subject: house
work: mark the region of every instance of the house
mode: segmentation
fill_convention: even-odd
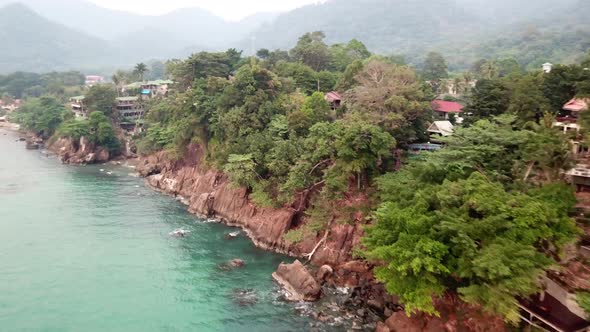
[[[559,283],[546,276],[541,279],[541,283],[544,287],[544,291],[529,298],[520,300],[519,306],[521,310],[520,317],[523,321],[544,331],[569,332],[573,332],[588,331],[590,324],[587,319],[588,317],[582,308],[577,304],[576,295]]]
[[[76,96],[71,98],[70,99],[70,108],[73,113],[74,113],[76,118],[79,119],[83,119],[87,118],[88,114],[88,111],[84,103],[85,96]]]
[[[325,96],[325,100],[329,103],[332,110],[335,110],[340,108],[342,104],[342,97],[339,93],[335,91],[330,91],[332,92],[328,92]]]
[[[135,82],[130,84],[123,87],[122,92],[138,90],[139,94],[143,97],[149,98],[159,96],[167,96],[169,90],[174,82],[170,80],[155,80],[153,81],[139,82]]]
[[[85,77],[85,85],[90,87],[104,82],[104,77],[95,75],[89,75]]]
[[[454,114],[457,118],[463,111],[463,105],[456,102],[440,100],[435,100],[430,104],[433,110],[438,118],[444,120],[448,120],[451,118],[451,114]]]
[[[578,123],[578,120],[580,112],[588,110],[588,105],[590,104],[590,100],[586,99],[577,98],[573,98],[564,105],[562,110],[556,118],[556,120],[553,125],[555,127],[562,128],[565,133],[572,131],[578,132],[581,129]]]
[[[119,124],[121,128],[129,132],[133,131],[140,127],[139,123],[140,124],[145,113],[144,109],[140,102],[140,98],[136,96],[132,97],[121,97],[116,99],[116,104],[115,108],[119,117]]]
[[[427,130],[428,133],[436,135],[440,137],[443,137],[452,136],[454,132],[454,128],[453,124],[449,121],[434,121]]]

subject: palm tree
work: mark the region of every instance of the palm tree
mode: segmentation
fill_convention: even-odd
[[[122,87],[126,82],[126,74],[122,71],[119,70],[112,75],[112,80],[115,85],[117,92],[117,96],[120,97],[120,93],[122,92]]]
[[[498,71],[499,73],[498,67],[496,62],[490,60],[485,63],[482,67],[482,73],[483,77],[490,80],[495,78],[498,77]]]
[[[147,65],[143,63],[139,63],[135,66],[134,71],[134,72],[140,76],[140,79],[143,83],[144,79],[144,75],[148,70]]]

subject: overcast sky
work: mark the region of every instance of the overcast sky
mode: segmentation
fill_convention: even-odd
[[[115,9],[134,12],[142,14],[155,15],[166,13],[179,8],[192,7],[198,7],[206,9],[228,20],[237,20],[252,14],[259,12],[270,12],[285,11],[300,7],[307,4],[322,2],[324,0],[89,0],[100,6]]]

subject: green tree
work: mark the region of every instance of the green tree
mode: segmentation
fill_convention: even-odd
[[[486,79],[477,81],[475,88],[472,91],[472,95],[469,102],[465,108],[466,113],[471,115],[467,118],[468,122],[475,122],[479,120],[488,118],[506,113],[510,100],[510,92],[503,82],[500,80],[484,80]]]
[[[21,124],[25,129],[33,131],[40,136],[46,138],[51,137],[63,120],[65,115],[67,112],[65,108],[55,97],[48,96],[44,96],[39,98],[32,98],[27,100],[18,110],[15,117],[17,122]]]
[[[85,95],[85,102],[88,108],[92,111],[98,111],[103,113],[108,116],[112,114],[113,109],[117,95],[113,86],[111,85],[102,84],[100,85],[95,85],[89,88],[87,93]]]
[[[327,69],[331,59],[330,52],[327,45],[324,42],[325,34],[320,31],[309,33],[307,33],[300,38],[297,44],[290,52],[294,59],[307,65],[316,71]]]
[[[330,50],[332,62],[331,66],[334,70],[339,71],[343,71],[352,63],[356,61],[361,61],[369,58],[371,54],[363,43],[353,38],[349,43],[345,44],[335,44],[330,46]]]
[[[371,59],[355,77],[355,86],[344,95],[351,113],[359,113],[366,117],[370,122],[383,128],[394,136],[398,143],[404,144],[419,139],[424,132],[425,121],[429,116],[430,103],[426,102],[427,98],[424,87],[413,70],[409,67],[390,64],[379,59]]]
[[[442,55],[436,52],[429,52],[425,60],[423,68],[422,75],[426,80],[433,81],[439,81],[448,78],[448,69],[446,61]]]
[[[507,111],[516,114],[522,124],[529,122],[538,122],[542,118],[544,114],[551,111],[549,100],[546,98],[541,89],[540,77],[531,75],[527,75],[517,80],[513,85],[511,97]]]
[[[261,59],[265,60],[269,58],[271,53],[268,49],[262,48],[264,49],[261,49],[256,52],[256,56]]]
[[[232,182],[235,186],[242,187],[251,187],[255,185],[257,180],[257,175],[255,171],[256,166],[251,154],[247,154],[245,155],[230,155],[224,168],[224,170],[229,176]]]
[[[408,312],[421,311],[435,313],[432,297],[440,296],[449,291],[458,293],[464,301],[483,306],[486,310],[503,315],[509,322],[518,319],[517,297],[526,297],[539,291],[538,278],[551,266],[557,264],[555,258],[566,244],[576,239],[577,230],[574,222],[568,215],[576,202],[571,188],[552,179],[543,185],[529,186],[521,181],[531,159],[540,172],[545,167],[554,167],[557,171],[561,166],[552,164],[546,156],[532,156],[531,152],[542,143],[537,143],[545,135],[553,135],[561,140],[566,140],[556,132],[538,133],[526,130],[514,130],[515,117],[502,117],[493,122],[481,121],[469,128],[459,129],[447,142],[447,147],[415,161],[400,172],[388,174],[377,180],[382,204],[374,214],[376,222],[367,232],[364,242],[367,257],[379,263],[376,273],[377,278],[385,283],[389,292],[400,296]],[[568,146],[557,144],[559,153],[567,153]]]
[[[144,76],[148,71],[147,65],[144,63],[138,63],[134,68],[134,73],[136,73],[139,77],[142,82],[144,81]]]

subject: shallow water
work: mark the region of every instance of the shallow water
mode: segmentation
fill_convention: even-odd
[[[279,299],[279,290],[270,276],[280,262],[292,259],[255,248],[243,234],[234,240],[225,240],[223,235],[236,230],[219,224],[205,222],[187,213],[185,206],[173,199],[154,192],[144,186],[143,180],[129,175],[130,169],[106,165],[81,167],[66,166],[38,151],[26,151],[23,142],[15,142],[15,135],[0,128],[0,331],[305,331],[310,329],[310,318],[298,315],[294,304],[286,303]],[[238,257],[246,262],[245,268],[228,271],[219,268],[219,264]],[[179,228],[190,230],[189,237],[172,238],[168,233]],[[235,299],[238,289],[249,289],[240,302]]]

